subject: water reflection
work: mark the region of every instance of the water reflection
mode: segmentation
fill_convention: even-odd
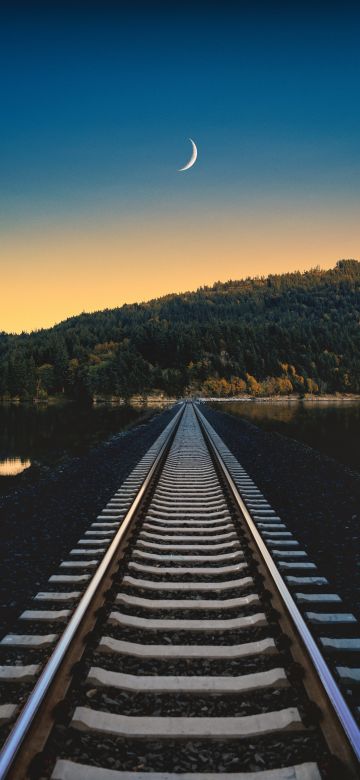
[[[221,410],[246,419],[266,430],[277,432],[308,444],[314,448],[351,466],[360,471],[360,402],[323,401],[315,402],[305,400],[298,402],[229,402],[213,404],[213,408]]]
[[[156,408],[151,409],[136,407],[101,405],[85,407],[72,403],[57,406],[27,405],[0,405],[0,492],[9,488],[9,477],[15,476],[31,466],[36,467],[44,465],[52,467],[68,455],[80,456],[91,447],[115,434],[120,434],[130,426],[143,422]]]
[[[19,474],[31,466],[31,462],[29,459],[23,460],[20,458],[7,458],[7,459],[0,461],[0,476],[4,476],[9,477],[15,476]]]

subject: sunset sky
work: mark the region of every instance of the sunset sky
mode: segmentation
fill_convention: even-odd
[[[71,315],[194,288],[220,280],[335,264],[340,257],[360,257],[360,5],[346,2],[195,2],[61,3],[2,6],[0,25],[0,330],[17,331],[49,326]],[[190,157],[189,135],[198,143],[198,161],[190,171],[176,172]]]

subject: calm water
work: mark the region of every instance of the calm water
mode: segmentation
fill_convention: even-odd
[[[101,405],[90,407],[80,407],[74,404],[69,404],[62,406],[30,406],[0,405],[0,492],[11,483],[18,474],[37,465],[52,465],[57,463],[66,455],[80,455],[93,445],[145,419],[149,412],[145,409],[119,406]]]
[[[267,402],[263,403],[251,402],[229,402],[212,404],[213,408],[218,409],[244,418],[264,429],[280,433],[306,443],[314,448],[343,462],[360,471],[360,402],[317,402],[303,401],[298,403],[292,402]]]

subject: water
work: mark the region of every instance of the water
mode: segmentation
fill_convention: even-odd
[[[22,459],[18,457],[13,458],[7,458],[0,461],[0,477],[11,477],[16,476],[31,466],[31,461],[28,459]]]
[[[24,471],[34,473],[34,467],[41,465],[51,466],[57,464],[65,455],[80,455],[96,443],[145,419],[149,413],[148,409],[121,406],[101,405],[85,407],[74,404],[66,404],[59,406],[33,405],[0,405],[0,493],[16,482],[15,478]]]
[[[301,441],[322,452],[360,471],[360,401],[331,401],[313,402],[309,401],[289,402],[239,402],[212,403],[213,408],[221,410],[243,418],[268,431],[274,431]]]
[[[121,406],[101,405],[90,407],[82,407],[75,404],[65,404],[61,406],[0,405],[0,493],[16,481],[16,476],[26,470],[30,475],[38,465],[54,465],[67,455],[80,455],[96,443],[145,419],[149,412],[145,409]],[[214,408],[242,417],[267,430],[275,431],[303,442],[347,464],[360,471],[360,402],[318,402],[302,401],[298,402],[226,402],[213,404]]]

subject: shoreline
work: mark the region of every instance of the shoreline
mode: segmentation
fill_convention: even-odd
[[[145,399],[135,396],[128,401],[120,398],[109,398],[95,397],[87,403],[83,403],[77,400],[71,398],[60,396],[50,396],[46,399],[22,399],[18,397],[10,398],[0,397],[0,406],[28,406],[45,408],[51,406],[57,406],[74,405],[93,407],[106,406],[111,407],[128,406],[136,408],[166,408],[176,403],[179,399],[171,397],[167,398],[157,395],[149,396]]]
[[[300,395],[295,393],[287,395],[255,396],[246,394],[231,397],[217,396],[208,397],[195,394],[186,395],[181,398],[167,397],[160,395],[150,395],[145,399],[135,396],[128,401],[120,398],[115,398],[94,397],[87,405],[73,399],[61,396],[51,396],[47,399],[21,399],[17,397],[11,398],[0,398],[0,406],[28,406],[45,408],[49,406],[59,406],[72,404],[94,408],[102,406],[107,407],[129,406],[136,408],[150,409],[155,407],[165,409],[181,400],[195,400],[203,403],[212,402],[227,403],[231,402],[248,403],[304,403],[308,402],[315,403],[343,403],[360,402],[360,394],[346,393],[320,394],[315,395],[311,394]]]
[[[291,395],[262,396],[264,397],[254,396],[220,397],[199,397],[198,399],[201,403],[214,402],[218,402],[225,403],[229,402],[250,403],[305,403],[309,402],[314,403],[339,403],[360,402],[360,394],[341,394],[307,395],[303,396],[291,394]]]

